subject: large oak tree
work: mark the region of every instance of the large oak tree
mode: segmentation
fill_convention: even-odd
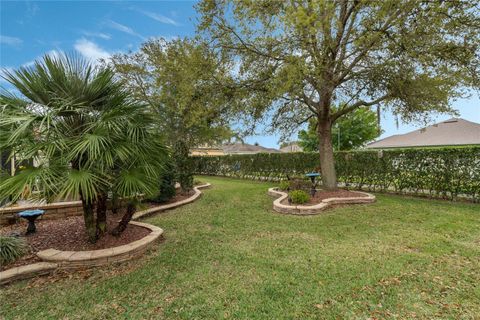
[[[198,6],[201,16],[199,29],[218,48],[240,63],[238,86],[243,92],[246,110],[256,119],[266,115],[273,118],[273,127],[289,133],[298,125],[311,118],[316,118],[322,179],[325,188],[335,189],[337,185],[331,139],[332,126],[336,120],[357,109],[378,106],[388,109],[405,121],[426,119],[433,112],[452,113],[451,101],[466,94],[471,87],[478,87],[479,55],[479,5],[477,1],[382,0],[306,0],[274,1],[268,0],[246,1],[220,0],[204,0]],[[331,108],[340,102],[345,102],[340,109]]]

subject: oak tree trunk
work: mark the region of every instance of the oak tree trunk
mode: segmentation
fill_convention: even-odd
[[[96,232],[97,238],[99,238],[106,232],[107,222],[107,196],[105,193],[101,193],[98,195],[97,202],[97,208],[96,215],[97,213],[96,222]]]
[[[337,189],[337,182],[336,175],[332,142],[331,135],[331,124],[330,120],[318,118],[318,125],[317,130],[319,141],[319,152],[321,171],[321,176],[324,189],[333,190]]]
[[[136,210],[136,206],[134,202],[130,201],[129,201],[127,205],[127,209],[121,220],[117,226],[111,231],[112,235],[118,236],[127,228],[128,224],[131,220]]]

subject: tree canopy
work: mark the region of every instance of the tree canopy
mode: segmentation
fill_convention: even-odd
[[[377,114],[368,108],[361,108],[363,109],[358,109],[338,119],[332,129],[332,143],[334,150],[341,150],[345,151],[355,149],[363,146],[367,143],[372,141],[380,135],[380,128],[378,127]],[[298,136],[298,144],[302,147],[304,151],[318,151],[319,143],[317,128],[317,120],[313,118],[309,120],[307,130],[300,130]]]
[[[245,110],[255,119],[273,116],[272,126],[289,135],[298,125],[316,117],[323,185],[328,188],[336,188],[336,180],[331,139],[331,129],[336,120],[357,109],[379,105],[390,110],[405,121],[420,120],[435,112],[453,113],[451,101],[466,94],[469,87],[479,87],[480,4],[475,1],[458,0],[446,1],[400,0],[368,1],[356,0],[278,1],[260,0],[256,1],[204,0],[197,5],[201,15],[199,29],[217,48],[239,60],[239,87],[244,89]],[[343,102],[340,109],[331,108]]]
[[[184,141],[189,147],[223,140],[232,136],[229,124],[231,117],[230,106],[233,101],[233,92],[225,85],[231,81],[230,65],[226,59],[213,51],[204,43],[195,39],[177,39],[169,41],[162,39],[153,39],[144,43],[138,52],[127,54],[119,54],[113,57],[112,62],[117,74],[121,80],[137,99],[149,105],[158,116],[160,129],[166,136],[168,142],[172,146],[179,140]]]

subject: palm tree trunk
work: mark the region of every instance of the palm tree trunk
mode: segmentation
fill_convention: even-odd
[[[114,193],[112,197],[111,204],[111,210],[112,214],[117,214],[120,207],[120,204],[118,196]]]
[[[107,222],[107,195],[104,193],[100,193],[97,200],[97,207],[96,228],[96,232],[97,238],[99,238],[106,232]]]
[[[94,211],[94,206],[92,202],[90,201],[86,201],[81,194],[81,198],[83,209],[84,222],[85,224],[86,232],[89,242],[94,243],[95,243],[97,239],[96,232],[95,220]]]
[[[133,216],[136,211],[136,206],[134,202],[133,201],[129,201],[127,205],[127,209],[121,220],[117,226],[111,231],[112,235],[119,236],[127,227]]]

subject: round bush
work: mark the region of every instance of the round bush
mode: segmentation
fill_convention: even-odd
[[[310,198],[309,194],[302,190],[295,190],[289,193],[290,197],[290,198],[294,204],[303,204],[309,201],[310,199]]]
[[[280,182],[279,187],[280,190],[287,190],[290,186],[290,182],[286,180],[284,180]]]
[[[23,239],[9,236],[0,236],[0,263],[5,264],[14,261],[19,257],[26,253],[28,248],[26,243]]]

